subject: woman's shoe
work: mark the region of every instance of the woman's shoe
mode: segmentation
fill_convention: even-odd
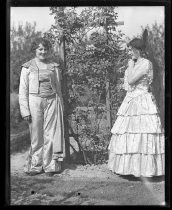
[[[55,172],[45,172],[45,175],[49,177],[50,177],[54,176]]]
[[[30,176],[34,176],[40,174],[41,174],[41,172],[37,172],[31,171],[29,172],[23,172],[27,175]]]

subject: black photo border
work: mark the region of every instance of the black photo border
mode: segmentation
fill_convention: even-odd
[[[5,181],[1,183],[4,184],[5,193],[1,191],[3,195],[0,197],[4,200],[0,203],[4,207],[8,207],[10,204],[10,83],[10,77],[9,73],[10,63],[10,16],[10,7],[35,7],[66,6],[164,6],[165,8],[165,166],[166,170],[165,179],[165,195],[166,207],[170,207],[170,198],[171,190],[170,192],[171,178],[171,116],[171,0],[135,0],[136,1],[124,0],[117,1],[115,0],[93,0],[95,1],[85,0],[7,0],[5,3],[5,9],[4,7],[5,15],[5,36],[2,37],[3,42],[5,38],[5,54],[4,62],[5,66],[3,72],[5,75],[5,94],[4,98],[5,104],[3,103],[5,110],[3,114],[5,113],[5,118],[2,122],[2,126],[5,130],[3,139],[4,147],[1,147],[2,151],[1,154],[4,156],[0,159],[4,161],[4,170],[2,169],[4,173]],[[4,83],[4,76],[3,78],[2,78]]]

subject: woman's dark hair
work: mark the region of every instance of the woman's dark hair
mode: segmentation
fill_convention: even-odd
[[[36,52],[34,51],[38,48],[39,44],[41,44],[49,51],[52,47],[52,45],[50,41],[44,38],[37,38],[32,42],[31,47],[31,52]]]
[[[145,50],[145,44],[143,40],[138,38],[134,38],[134,39],[130,41],[127,45],[128,47],[131,46],[131,47],[142,51]]]
[[[131,46],[133,48],[143,51],[145,51],[146,45],[147,44],[148,32],[146,28],[143,32],[142,37],[141,39],[137,38],[135,38],[128,43],[127,45],[128,47]]]

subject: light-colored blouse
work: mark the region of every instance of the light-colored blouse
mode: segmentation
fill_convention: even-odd
[[[133,62],[135,61],[129,60],[128,65],[128,67],[125,72],[124,81],[124,89],[128,92],[142,91],[147,92],[151,83],[152,83],[153,77],[153,70],[152,63],[148,60],[144,58],[140,58],[135,64],[134,66]],[[132,85],[129,84],[127,80],[127,78],[130,72],[135,73],[133,72],[143,71],[145,72],[144,76],[143,76],[139,79]]]
[[[48,69],[39,69],[39,94],[38,92],[37,96],[42,97],[47,97],[52,95],[55,94],[55,91],[53,91],[52,86],[50,79],[50,70]],[[53,80],[52,82],[54,82]]]

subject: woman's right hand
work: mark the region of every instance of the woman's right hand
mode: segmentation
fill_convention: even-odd
[[[27,116],[26,115],[23,119],[28,122],[30,123],[31,121],[31,115]]]

